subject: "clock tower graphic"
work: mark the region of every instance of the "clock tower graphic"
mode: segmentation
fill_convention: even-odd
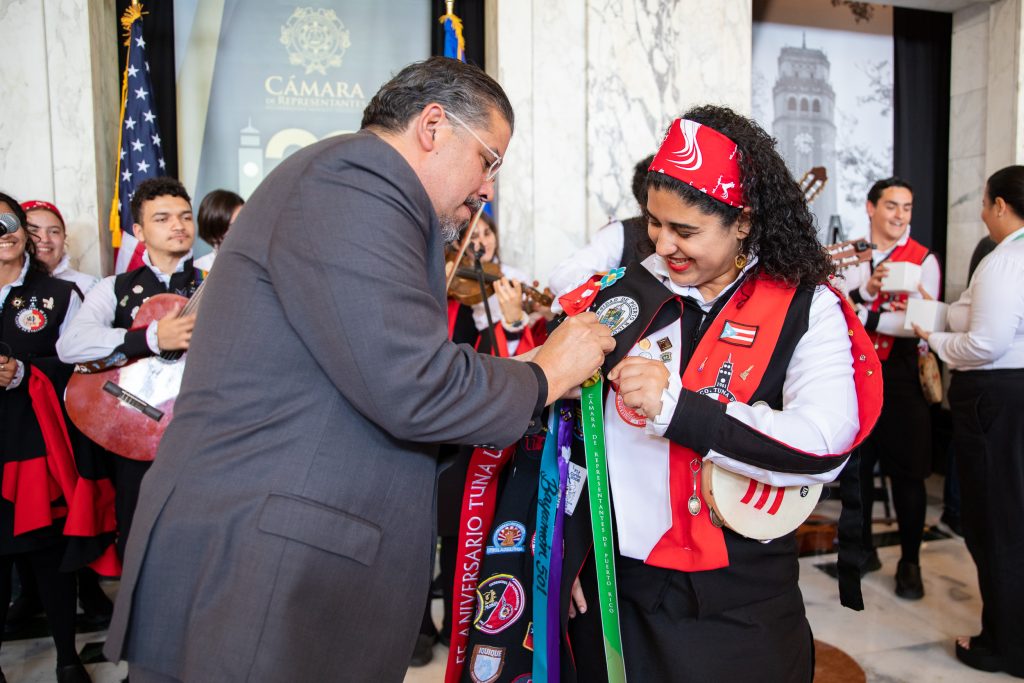
[[[778,59],[778,76],[773,89],[774,118],[772,134],[777,138],[779,150],[795,179],[799,180],[813,166],[823,166],[831,180],[810,207],[817,218],[819,239],[825,239],[830,216],[837,213],[836,187],[839,171],[836,162],[835,94],[830,82],[830,63],[823,50],[807,48],[805,37],[802,47],[782,47]]]

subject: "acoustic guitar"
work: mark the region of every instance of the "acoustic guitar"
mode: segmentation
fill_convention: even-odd
[[[142,461],[153,461],[167,426],[173,417],[175,401],[179,392],[187,354],[183,351],[168,351],[157,355],[128,361],[124,354],[118,353],[101,360],[77,365],[65,393],[66,408],[71,419],[84,434],[104,448],[126,458]],[[140,308],[133,322],[132,329],[141,329],[166,316],[180,305],[179,318],[197,311],[205,283],[204,279],[190,299],[174,294],[159,294],[148,299]]]

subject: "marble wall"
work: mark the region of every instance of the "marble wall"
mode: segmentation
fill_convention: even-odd
[[[1024,34],[1024,3],[1020,0],[998,0],[994,2],[979,2],[955,12],[953,18],[949,155],[949,195],[946,268],[946,299],[953,302],[967,286],[967,274],[970,258],[977,243],[987,232],[979,216],[986,177],[995,171],[1010,164],[1024,163],[1024,123],[1021,119],[1024,70],[1022,66],[1021,41]]]
[[[629,187],[635,162],[654,151],[670,121],[695,103],[722,103],[748,114],[750,107],[751,11],[750,0],[719,0],[715,2],[640,0],[488,0],[487,68],[505,88],[516,111],[516,130],[498,182],[498,216],[504,258],[544,281],[556,263],[581,245],[612,217],[628,217],[638,212]]]
[[[119,99],[116,45],[110,34],[116,20],[113,3],[82,0],[0,0],[0,23],[5,56],[0,62],[0,188],[19,199],[46,199],[58,205],[67,221],[70,254],[81,270],[99,275],[109,269],[110,255],[107,219],[112,194]]]

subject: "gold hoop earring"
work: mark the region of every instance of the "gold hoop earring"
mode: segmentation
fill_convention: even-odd
[[[742,270],[746,265],[748,260],[745,254],[739,253],[735,258],[735,264],[737,269]]]

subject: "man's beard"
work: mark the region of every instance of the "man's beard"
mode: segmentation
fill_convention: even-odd
[[[454,214],[443,214],[439,216],[439,220],[442,238],[445,243],[453,243],[457,241],[462,231],[468,227],[470,221],[457,218]],[[471,209],[472,215],[475,215],[484,202],[477,197],[470,197],[463,203]]]

